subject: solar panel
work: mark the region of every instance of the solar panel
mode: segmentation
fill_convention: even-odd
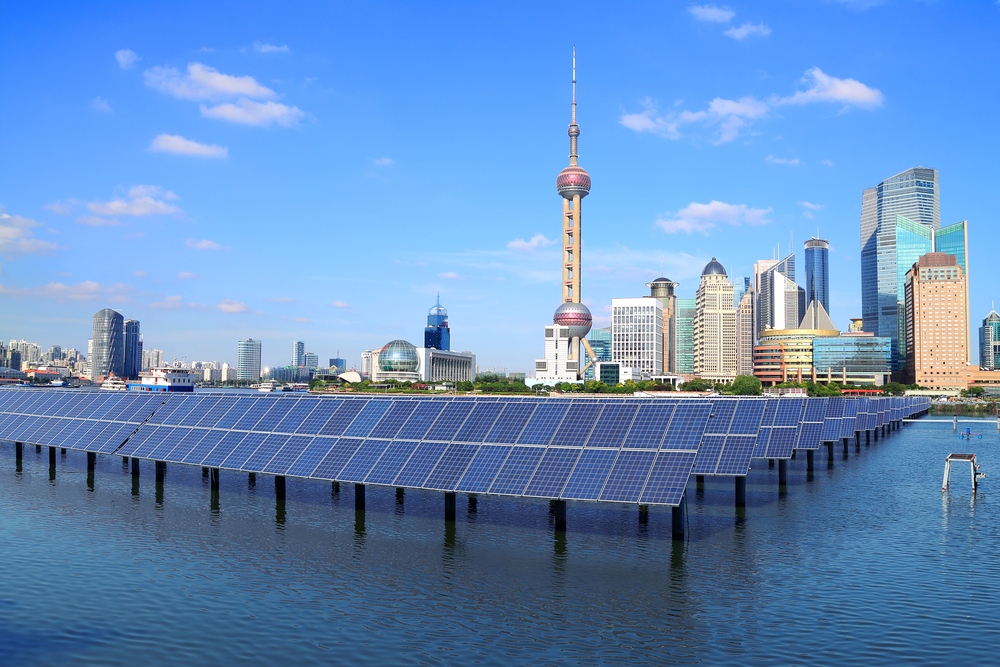
[[[372,399],[367,404],[344,431],[343,435],[350,437],[367,437],[381,419],[392,405],[392,401],[380,399]]]
[[[342,435],[348,426],[366,406],[367,400],[344,400],[326,423],[319,430],[319,435],[331,435],[338,436]]]
[[[465,401],[452,402],[447,405],[424,436],[425,440],[451,441],[474,407],[473,403]]]
[[[225,458],[214,467],[237,469],[242,469],[245,462],[250,458],[263,442],[267,436],[263,433],[251,432],[244,438],[240,442]],[[215,454],[213,451],[213,458]]]
[[[536,407],[536,402],[512,402],[506,404],[503,411],[498,418],[484,441],[488,443],[515,443],[517,439]]]
[[[520,495],[527,484],[545,451],[545,447],[535,446],[516,446],[510,453],[490,487],[490,493],[505,495]]]
[[[455,484],[465,471],[479,448],[477,444],[453,443],[448,447],[423,485],[425,488],[449,491],[454,488]]]
[[[379,459],[389,446],[390,441],[385,439],[367,438],[337,476],[339,480],[347,482],[363,482]]]
[[[197,447],[193,449],[191,454],[186,457],[183,462],[188,463],[198,464],[209,467],[220,467],[221,463],[234,451],[245,438],[249,437],[248,433],[232,431],[224,434],[214,447],[209,448],[205,447]],[[201,455],[203,449],[209,450],[199,461],[197,457]],[[201,442],[205,443],[208,439],[208,437]]]
[[[637,502],[647,478],[656,455],[656,451],[646,450],[622,450],[614,465],[601,493],[599,500],[623,502]]]
[[[447,447],[447,443],[439,442],[429,442],[425,441],[418,446],[395,480],[393,485],[400,486],[421,487]]]
[[[396,401],[370,434],[371,438],[377,438],[390,439],[394,438],[411,414],[416,406],[416,403],[412,401]]]
[[[290,436],[282,434],[271,434],[266,436],[261,444],[247,460],[238,467],[248,471],[262,471],[277,453],[289,440]]]
[[[393,441],[382,456],[372,468],[365,480],[366,483],[374,484],[391,485],[411,457],[419,443],[415,441]]]
[[[618,404],[612,403],[604,407],[594,426],[586,445],[588,447],[616,448],[620,447],[626,436],[639,409],[639,404]]]
[[[357,438],[340,438],[331,447],[314,471],[311,476],[323,479],[338,479],[337,475],[361,445],[364,440]]]
[[[460,442],[481,442],[492,427],[504,406],[496,401],[485,402],[477,401],[472,412],[456,435],[454,440]]]
[[[310,436],[290,436],[287,441],[275,455],[267,465],[262,468],[262,472],[271,474],[282,475],[286,474],[295,462],[299,458],[314,439]]]
[[[622,446],[626,448],[637,448],[658,449],[662,440],[675,408],[673,403],[658,402],[653,404],[642,405],[635,418]]]
[[[840,423],[843,414],[844,398],[838,397],[830,397],[828,400],[823,431],[821,438],[823,442],[834,442],[840,439]]]
[[[746,475],[756,442],[756,436],[736,435],[728,436],[716,470],[716,475]]]
[[[523,495],[531,497],[542,497],[551,498],[559,496],[583,450],[582,447],[565,448],[559,447],[550,447],[545,452],[527,486],[524,490]]]
[[[295,434],[308,435],[318,434],[321,428],[325,425],[340,406],[343,401],[339,399],[323,398],[316,401],[316,406],[295,430]]]
[[[509,445],[494,445],[484,444],[479,448],[470,465],[456,486],[456,490],[473,493],[484,493],[488,492],[497,474],[513,447]]]
[[[663,504],[676,505],[680,503],[688,482],[696,456],[694,451],[659,451],[650,471],[649,476],[638,502],[642,504]]]

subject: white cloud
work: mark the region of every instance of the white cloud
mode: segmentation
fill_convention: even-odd
[[[156,152],[162,152],[208,158],[228,158],[228,148],[215,145],[210,145],[187,139],[179,135],[160,134],[152,140],[149,150]]]
[[[115,218],[102,218],[98,216],[83,216],[76,218],[75,222],[79,224],[90,226],[121,226],[122,224]]]
[[[823,205],[816,204],[806,201],[800,201],[796,204],[810,210],[817,211],[822,209]]]
[[[241,302],[229,299],[224,299],[215,305],[216,308],[225,313],[239,313],[248,312],[252,309]]]
[[[386,157],[376,159],[372,161],[375,166],[388,166],[394,164],[394,160],[390,158]]]
[[[198,240],[190,238],[185,241],[185,246],[192,249],[201,250],[224,250],[223,246],[213,241],[205,239]]]
[[[340,300],[335,300],[337,301],[332,302],[332,305],[338,308],[348,308],[349,306],[350,305],[345,302]]]
[[[782,158],[776,157],[772,155],[768,155],[765,159],[766,162],[770,164],[778,164],[794,166],[799,166],[803,164],[798,158]]]
[[[871,88],[854,79],[841,79],[827,75],[816,66],[806,72],[801,82],[810,86],[807,90],[797,92],[790,96],[773,100],[774,105],[797,104],[805,104],[817,102],[836,102],[866,108],[881,107],[885,98],[879,90]]]
[[[507,247],[513,250],[524,252],[533,252],[556,242],[539,233],[532,236],[530,240],[526,241],[520,238],[515,239],[508,243]]]
[[[14,297],[24,297],[36,299],[52,299],[60,302],[71,301],[90,301],[99,300],[103,302],[120,303],[126,303],[132,300],[135,290],[133,286],[119,283],[104,285],[94,281],[84,281],[79,283],[68,285],[56,282],[26,288],[10,287],[0,284],[0,294],[4,294]]]
[[[700,21],[709,22],[725,23],[730,21],[736,13],[727,6],[719,7],[712,5],[693,5],[688,8],[688,12],[696,19]]]
[[[826,159],[825,159],[821,161],[822,164],[829,167],[833,167],[834,166],[834,162],[830,160]]]
[[[293,298],[287,297],[276,297],[274,298],[267,298],[266,301],[276,303],[293,303],[298,300]]]
[[[4,208],[0,204],[0,257],[13,259],[21,256],[47,254],[59,249],[56,244],[34,238],[33,229],[42,225],[37,221],[17,215],[9,215],[4,212]]]
[[[175,205],[167,203],[163,200],[173,200],[179,198],[171,191],[165,190],[159,186],[138,185],[131,187],[126,199],[117,197],[107,202],[92,202],[87,204],[87,208],[93,213],[106,216],[126,215],[139,216],[181,213],[181,209]]]
[[[263,44],[255,40],[254,45],[255,50],[261,53],[289,53],[289,48],[287,45],[277,46],[269,44]]]
[[[145,272],[136,270],[138,271],[133,271],[133,276],[140,279],[145,278],[147,274]]]
[[[460,279],[460,275],[455,272],[445,272],[438,274],[438,277],[451,280],[456,280]]]
[[[176,309],[184,306],[183,297],[179,295],[170,295],[164,297],[163,301],[150,303],[149,307],[157,309]]]
[[[59,215],[69,215],[72,209],[71,204],[65,204],[57,200],[56,202],[44,205],[43,208]]]
[[[194,279],[200,277],[198,274],[191,272],[185,272],[187,271],[178,273],[178,279]]]
[[[751,225],[761,225],[769,223],[768,214],[772,212],[771,206],[765,209],[750,207],[744,204],[733,205],[714,200],[707,204],[693,202],[675,214],[669,214],[656,220],[656,225],[668,233],[685,232],[689,234],[695,232],[706,234],[719,223],[737,226],[744,224]]]
[[[214,68],[195,62],[189,63],[186,75],[172,67],[156,66],[144,72],[145,85],[162,93],[182,99],[214,101],[240,97],[256,99],[273,99],[278,95],[272,90],[260,84],[251,76],[233,76],[220,73]]]
[[[755,24],[748,22],[738,27],[733,27],[723,33],[728,36],[740,41],[750,36],[767,36],[771,33],[771,29],[763,23]]]
[[[258,126],[266,126],[274,123],[287,127],[295,125],[305,114],[296,107],[270,101],[262,103],[245,98],[241,98],[234,103],[225,103],[210,107],[200,104],[201,116],[208,118],[213,118],[235,123]]]
[[[734,100],[719,98],[713,99],[705,110],[694,112],[683,110],[660,114],[654,101],[648,97],[641,102],[646,110],[635,113],[623,112],[618,122],[622,125],[637,132],[648,132],[669,139],[681,138],[680,128],[684,125],[695,123],[718,127],[715,145],[731,141],[740,135],[744,128],[768,114],[774,106],[832,101],[865,108],[881,107],[884,98],[881,92],[853,79],[838,79],[827,75],[817,68],[809,69],[801,81],[811,85],[809,89],[784,97],[772,95],[767,102],[750,96]]]
[[[119,50],[115,53],[115,57],[121,69],[126,70],[131,68],[137,61],[141,59],[136,53],[127,48]]]
[[[99,96],[92,101],[91,106],[94,110],[107,113],[113,112],[107,100]]]

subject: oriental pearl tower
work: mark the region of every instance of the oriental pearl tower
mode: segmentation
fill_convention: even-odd
[[[573,90],[571,123],[568,130],[570,141],[570,164],[559,173],[556,181],[557,191],[563,199],[562,268],[562,303],[556,310],[553,317],[553,324],[570,327],[569,359],[578,361],[577,368],[582,376],[582,359],[581,342],[594,357],[585,338],[592,326],[592,314],[581,301],[581,289],[582,199],[589,194],[591,182],[588,172],[578,165],[578,155],[577,148],[580,131],[576,118],[575,46],[573,52],[573,73],[572,86]]]

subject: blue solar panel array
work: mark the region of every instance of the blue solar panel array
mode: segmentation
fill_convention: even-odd
[[[338,397],[120,393],[62,390],[0,390],[0,439],[210,467],[347,482],[526,497],[678,505],[690,475],[746,475],[752,458],[789,458],[793,449],[815,449],[822,441],[839,438],[844,429],[891,418],[894,413],[907,416],[928,408],[926,399],[762,398],[673,399],[543,399],[516,397]]]

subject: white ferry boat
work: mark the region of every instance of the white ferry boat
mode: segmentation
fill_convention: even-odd
[[[258,385],[258,392],[268,393],[282,390],[282,385],[276,381],[272,380],[265,380]]]
[[[139,383],[128,383],[128,391],[157,392],[193,392],[198,376],[186,369],[166,367],[153,368],[141,373]]]
[[[125,391],[128,389],[128,385],[119,377],[111,375],[101,384],[100,389],[107,391]]]

